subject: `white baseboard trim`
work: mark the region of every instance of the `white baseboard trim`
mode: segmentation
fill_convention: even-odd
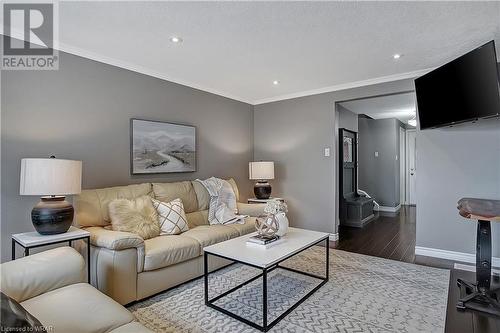
[[[469,265],[457,263],[454,264],[454,269],[461,270],[465,271],[476,272],[476,268],[475,265]],[[500,275],[500,270],[492,268],[491,273],[492,271],[492,275]]]
[[[374,206],[374,210],[384,212],[394,212],[394,213],[399,211],[401,207],[401,204],[399,204],[399,205],[395,207],[383,206]]]
[[[416,246],[415,249],[415,255],[419,255],[444,259],[461,262],[474,264],[475,266],[476,260],[476,254],[465,253],[445,250],[439,249],[431,248]],[[500,267],[500,258],[496,257],[492,257],[492,267]]]
[[[329,236],[329,240],[332,241],[338,241],[339,239],[339,234],[337,233],[330,233]]]

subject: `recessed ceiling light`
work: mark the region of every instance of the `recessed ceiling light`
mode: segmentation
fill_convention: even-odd
[[[402,55],[400,54],[395,54],[394,53],[393,58],[397,60],[398,59],[400,59]]]
[[[272,83],[274,84],[272,85],[278,85],[279,83],[279,81],[278,80],[274,80]]]
[[[181,43],[183,41],[182,38],[176,36],[172,36],[171,38],[170,36],[170,41],[174,43]]]

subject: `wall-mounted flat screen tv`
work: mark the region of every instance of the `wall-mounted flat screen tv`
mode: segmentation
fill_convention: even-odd
[[[500,114],[500,96],[499,75],[494,40],[432,71],[416,79],[415,83],[420,129],[426,129],[452,125],[462,122],[497,116]]]

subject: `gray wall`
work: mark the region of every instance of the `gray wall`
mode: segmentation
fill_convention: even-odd
[[[1,71],[2,113],[1,131],[2,223],[1,237],[2,245],[2,262],[10,258],[10,234],[33,230],[30,220],[30,211],[39,199],[35,197],[20,197],[19,192],[19,170],[21,157],[47,157],[53,153],[56,157],[83,160],[83,189],[155,181],[164,182],[213,176],[226,177],[232,176],[237,180],[244,198],[251,192],[251,185],[248,179],[248,163],[253,158],[253,106],[183,86],[61,52],[59,71]],[[129,120],[133,117],[197,125],[198,144],[197,149],[198,171],[194,173],[146,176],[131,176],[129,168]]]
[[[358,159],[359,163],[358,172],[358,187],[368,193],[380,206],[395,207],[400,203],[400,197],[399,178],[400,168],[399,161],[395,159],[399,154],[399,128],[401,123],[395,119],[378,119],[378,120],[360,117],[358,121],[359,125],[359,142]],[[375,157],[375,152],[378,152],[378,157]]]
[[[337,104],[336,109],[338,113],[338,119],[337,128],[343,128],[356,132],[358,132],[358,115],[339,104]]]
[[[289,204],[290,224],[294,226],[332,233],[337,232],[338,215],[336,211],[337,201],[337,194],[335,178],[337,165],[336,156],[324,157],[323,152],[325,147],[335,148],[336,142],[335,103],[351,99],[405,91],[413,89],[413,80],[403,80],[393,82],[322,94],[269,103],[255,106],[254,119],[254,156],[256,160],[263,159],[275,160],[276,164],[276,178],[273,188],[273,195],[285,197]]]
[[[417,202],[416,245],[419,246],[475,254],[476,222],[459,217],[456,204],[461,197],[470,197],[500,199],[500,120],[483,120],[475,124],[468,123],[451,128],[417,131],[417,185]],[[500,223],[492,223],[493,256],[500,257]]]

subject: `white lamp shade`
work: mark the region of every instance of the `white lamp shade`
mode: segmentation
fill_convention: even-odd
[[[82,165],[81,161],[50,158],[26,158],[21,160],[20,185],[20,195],[38,195],[42,196],[49,195],[62,195],[77,194],[81,192],[81,185]]]
[[[269,180],[274,179],[274,162],[260,161],[258,162],[250,162],[249,165],[249,179],[254,180]]]

